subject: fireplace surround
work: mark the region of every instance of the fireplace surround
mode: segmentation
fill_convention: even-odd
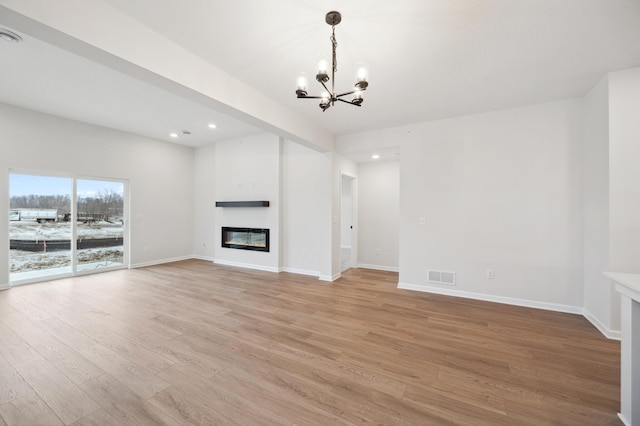
[[[269,252],[269,229],[255,228],[222,227],[222,247],[236,249]]]

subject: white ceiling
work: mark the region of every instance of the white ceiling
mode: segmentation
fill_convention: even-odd
[[[175,95],[144,82],[58,48],[22,33],[23,43],[0,43],[0,67],[2,74],[0,81],[0,101],[6,103],[68,118],[189,146],[202,146],[213,142],[257,133],[261,130],[201,105]],[[210,123],[217,125],[214,131],[208,127]],[[177,139],[170,136],[171,132],[178,133]],[[190,131],[190,135],[183,135],[183,130]]]
[[[111,6],[336,135],[341,135],[584,95],[606,72],[640,65],[640,3],[636,0],[406,0],[393,2],[380,0],[235,0],[103,0]],[[25,42],[15,45],[0,43],[0,101],[165,140],[170,131],[191,130],[192,135],[177,142],[193,146],[254,133],[259,129],[125,75],[25,35]],[[330,53],[330,27],[323,21],[327,10],[340,10],[344,19],[336,28],[338,55],[337,91],[348,91],[354,82],[355,66],[360,60],[370,65],[370,84],[362,109],[340,103],[323,113],[315,101],[295,99],[296,76],[303,71],[312,78],[319,55]],[[318,84],[311,78],[309,92],[321,92]],[[219,126],[214,133],[204,126],[212,120]]]

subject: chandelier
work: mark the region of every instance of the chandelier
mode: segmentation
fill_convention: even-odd
[[[303,76],[299,76],[296,93],[297,98],[312,99],[319,99],[321,100],[319,105],[323,112],[338,101],[360,107],[363,101],[362,93],[367,87],[368,70],[365,65],[358,68],[356,82],[353,90],[343,93],[336,93],[335,88],[335,74],[337,71],[337,64],[336,53],[337,43],[335,35],[335,26],[341,22],[341,14],[336,11],[331,11],[326,14],[326,23],[332,26],[332,33],[330,38],[332,46],[332,59],[331,78],[329,78],[328,71],[328,64],[326,60],[320,60],[316,80],[324,87],[325,91],[319,96],[309,96],[307,90],[307,79]],[[350,101],[342,98],[350,95],[354,95]],[[331,81],[331,90],[326,84]]]

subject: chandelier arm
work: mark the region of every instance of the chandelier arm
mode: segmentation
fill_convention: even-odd
[[[322,82],[320,82],[324,88],[329,94],[330,99],[332,96],[333,98],[333,91],[328,88],[325,83],[325,82],[320,81]],[[333,78],[332,81],[333,83]]]
[[[340,101],[346,103],[353,106],[361,107],[361,105],[359,104],[355,104],[353,103],[340,98],[335,99],[338,101]]]
[[[323,99],[323,97],[321,96],[298,96],[299,99]]]
[[[353,90],[348,92],[347,92],[336,95],[336,98],[338,98],[349,95],[353,94],[357,92],[357,90]]]

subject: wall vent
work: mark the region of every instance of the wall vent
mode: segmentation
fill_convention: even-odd
[[[428,282],[440,284],[451,285],[455,285],[455,272],[448,271],[432,270],[427,270],[427,278]]]

